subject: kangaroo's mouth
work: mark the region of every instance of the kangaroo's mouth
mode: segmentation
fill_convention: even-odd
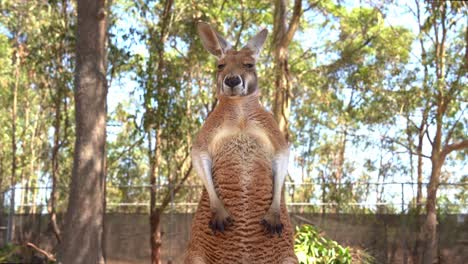
[[[239,81],[241,82],[236,82],[235,85],[232,85],[232,83],[224,81],[222,85],[222,91],[223,95],[228,96],[243,96],[247,95],[247,85],[243,78],[239,77]]]

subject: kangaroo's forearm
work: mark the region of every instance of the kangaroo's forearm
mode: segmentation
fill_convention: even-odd
[[[218,196],[216,193],[213,181],[212,172],[212,160],[208,152],[202,151],[198,151],[194,150],[192,154],[192,160],[195,171],[196,170],[197,174],[201,179],[207,191],[209,198],[211,207],[213,208],[219,200]]]
[[[273,181],[273,198],[271,208],[279,211],[280,207],[281,194],[283,185],[287,174],[289,155],[288,149],[285,149],[274,156],[272,163]]]

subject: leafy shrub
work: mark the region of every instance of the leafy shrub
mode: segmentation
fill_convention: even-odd
[[[349,248],[341,246],[337,242],[322,236],[316,228],[310,225],[303,225],[300,227],[296,227],[295,244],[295,252],[301,264],[348,264],[352,263],[352,256]]]
[[[20,247],[20,246],[12,244],[6,244],[4,247],[0,248],[0,263],[17,262],[18,262],[21,260],[18,255],[18,254]]]

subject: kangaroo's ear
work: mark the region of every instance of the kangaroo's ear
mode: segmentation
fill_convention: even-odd
[[[197,25],[198,32],[203,44],[204,48],[208,51],[215,56],[219,58],[223,57],[227,50],[231,49],[231,46],[219,33],[212,29],[210,25],[204,22],[199,22]]]
[[[268,34],[268,30],[266,29],[264,29],[262,30],[249,40],[247,44],[243,49],[247,49],[252,51],[253,52],[255,57],[257,57],[261,51],[266,39],[266,38]]]

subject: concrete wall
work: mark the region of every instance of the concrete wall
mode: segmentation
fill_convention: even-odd
[[[291,214],[291,219],[295,225],[306,223],[315,225],[322,229],[327,236],[337,241],[341,244],[367,250],[377,259],[377,263],[412,263],[410,258],[411,252],[419,226],[415,219],[397,215],[348,215],[344,214],[336,215],[328,214],[323,216],[319,214]],[[149,263],[150,251],[148,247],[149,243],[149,219],[147,214],[107,214],[105,221],[105,246],[108,263],[112,264]],[[468,257],[468,215],[448,215],[440,219],[439,228],[440,236],[439,240],[441,263],[462,264]],[[189,238],[192,214],[174,214],[172,215],[164,215],[162,219],[163,244],[162,248],[163,264],[172,259],[172,263],[180,263]],[[33,241],[49,251],[54,251],[55,241],[48,227],[47,216],[16,216],[15,222],[17,225],[15,234],[18,238],[20,231],[24,234],[24,238]]]

